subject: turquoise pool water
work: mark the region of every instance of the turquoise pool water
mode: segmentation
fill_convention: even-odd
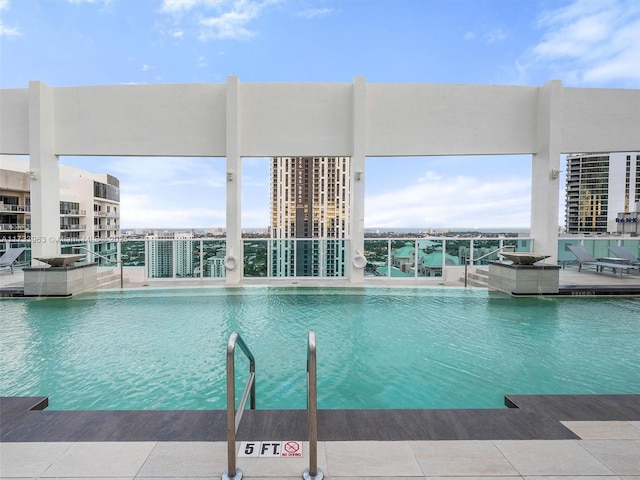
[[[230,333],[238,330],[256,356],[258,408],[305,408],[307,333],[315,329],[317,338],[319,408],[501,408],[504,394],[640,393],[640,298],[514,298],[479,290],[445,289],[324,289],[266,288],[158,290],[95,293],[62,299],[13,299],[0,301],[0,396],[49,396],[51,409],[225,409],[225,350]],[[242,389],[248,366],[242,354],[237,352],[238,391]]]

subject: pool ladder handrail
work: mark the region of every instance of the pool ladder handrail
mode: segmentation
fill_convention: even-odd
[[[242,477],[242,472],[236,465],[236,435],[245,407],[247,399],[250,397],[250,409],[255,409],[255,358],[241,337],[238,332],[233,332],[228,341],[226,357],[227,381],[227,447],[228,467],[227,471],[222,474],[222,480],[240,480]],[[236,344],[240,347],[249,360],[249,375],[237,412],[235,406],[235,350]]]
[[[97,253],[85,247],[81,246],[73,246],[72,249],[75,250],[83,250],[95,256],[105,260],[111,263],[115,263],[116,265],[120,264],[120,288],[122,289],[124,284],[123,265],[123,260],[113,260],[103,255]]]
[[[478,261],[509,248],[515,251],[516,247],[515,245],[505,245],[501,247],[474,259],[469,259],[465,261],[464,280],[464,287],[467,288],[468,266]]]
[[[317,467],[317,382],[316,341],[315,331],[309,331],[308,338],[307,361],[307,399],[308,419],[309,441],[309,468],[303,472],[303,480],[322,480],[324,476],[323,472]]]

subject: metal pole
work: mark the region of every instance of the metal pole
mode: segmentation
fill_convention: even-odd
[[[308,337],[307,375],[308,389],[308,414],[309,436],[309,468],[303,472],[303,479],[308,480],[322,480],[324,476],[323,472],[317,468],[317,398],[316,339],[314,331],[310,331]]]
[[[238,337],[238,332],[233,332],[229,340],[227,347],[226,359],[227,381],[227,447],[228,467],[227,472],[223,473],[222,480],[241,479],[243,473],[236,468],[236,444],[235,407],[235,371],[234,360],[235,344]]]

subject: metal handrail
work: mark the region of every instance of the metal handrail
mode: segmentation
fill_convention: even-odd
[[[228,470],[222,474],[222,480],[240,480],[242,477],[242,472],[236,465],[236,433],[242,417],[248,396],[250,399],[250,408],[255,410],[255,358],[245,343],[240,336],[238,332],[233,332],[230,337],[228,342],[226,355],[227,385],[227,440]],[[249,375],[237,412],[235,406],[235,347],[237,343],[249,360]]]
[[[475,259],[469,259],[465,262],[464,281],[464,287],[467,288],[467,283],[468,265],[472,263],[483,259],[503,250],[509,248],[513,248],[515,252],[516,245],[505,245],[499,248],[479,257]]]
[[[120,264],[120,287],[122,290],[124,281],[123,276],[123,261],[121,260],[117,260],[115,261],[107,257],[97,253],[85,247],[79,246],[74,246],[71,248],[76,249],[81,249],[92,254],[93,255],[106,260],[111,263]]]
[[[309,468],[303,472],[303,479],[308,480],[321,480],[324,475],[322,471],[317,468],[317,392],[316,343],[315,331],[310,331],[308,335],[307,364],[307,390],[309,439]]]

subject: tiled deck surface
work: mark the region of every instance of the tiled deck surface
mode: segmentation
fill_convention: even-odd
[[[328,479],[401,479],[412,480],[440,477],[475,478],[506,480],[520,478],[548,480],[596,477],[600,480],[618,479],[635,480],[640,479],[640,422],[567,422],[567,426],[581,435],[581,440],[408,441],[322,442],[318,443],[318,466]],[[151,479],[219,479],[227,467],[225,442],[57,442],[53,443],[0,443],[0,478]],[[240,457],[237,464],[246,479],[300,479],[309,462],[306,455],[302,458],[269,459]]]
[[[604,404],[597,405],[583,419],[569,403],[540,412],[539,405],[528,403],[531,397],[513,397],[515,401],[530,418],[532,426],[552,412],[554,424],[560,421],[561,427],[553,426],[553,432],[565,431],[564,439],[508,439],[446,440],[446,435],[416,439],[340,441],[322,438],[322,427],[319,431],[318,465],[328,480],[388,479],[423,480],[441,477],[494,479],[567,480],[578,478],[589,480],[640,480],[640,419],[633,413],[628,418],[615,414],[613,420],[607,416],[616,409]],[[129,441],[5,441],[0,441],[0,478],[131,479],[219,479],[227,467],[226,443],[222,441],[163,441],[151,440]],[[246,479],[300,479],[308,463],[308,445],[304,443],[304,458],[238,458],[237,464]],[[638,275],[622,276],[561,270],[561,284],[595,286],[640,284]],[[0,286],[20,285],[20,273],[13,275],[1,273]],[[479,422],[488,431],[499,430],[499,421],[488,417]],[[447,418],[447,413],[434,411],[431,415]],[[376,423],[375,414],[366,421]],[[640,407],[634,399],[631,408]],[[453,438],[460,438],[457,432],[452,432]],[[456,281],[447,286],[460,286]],[[351,412],[351,421],[358,415]],[[292,440],[287,437],[272,440]]]

